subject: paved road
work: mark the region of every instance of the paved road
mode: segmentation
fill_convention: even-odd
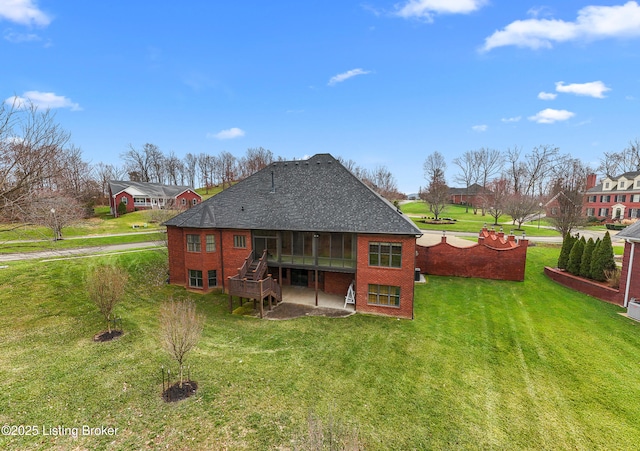
[[[447,231],[446,234],[447,240],[451,245],[456,245],[455,241],[461,243],[461,237],[470,237],[477,238],[479,233],[471,232],[455,232]],[[422,230],[424,235],[418,241],[423,241],[424,245],[434,244],[439,241],[443,231],[431,230]],[[530,242],[539,243],[547,243],[562,244],[562,237],[558,236],[527,236],[527,238]],[[604,237],[605,233],[604,231],[598,231],[579,229],[574,231],[587,239],[591,238],[595,239]],[[623,240],[616,240],[615,234],[617,234],[617,231],[610,231],[613,245],[622,245],[624,244]],[[515,233],[516,238],[519,238],[523,235]]]
[[[82,256],[95,255],[117,252],[128,252],[135,249],[164,248],[165,246],[158,244],[158,241],[151,241],[147,242],[131,243],[78,248],[72,249],[66,249],[43,251],[23,253],[0,254],[0,262],[7,262],[25,260],[37,260],[63,258]]]

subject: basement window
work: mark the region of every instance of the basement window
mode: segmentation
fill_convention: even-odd
[[[246,236],[242,235],[234,235],[234,248],[246,248]]]
[[[189,270],[189,286],[193,288],[203,288],[203,274],[201,270]]]
[[[400,306],[400,287],[374,284],[368,284],[368,304],[372,305],[376,305],[398,307]]]

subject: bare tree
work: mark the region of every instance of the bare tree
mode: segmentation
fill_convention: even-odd
[[[498,225],[499,218],[504,214],[506,201],[511,193],[510,192],[509,181],[504,178],[491,180],[488,185],[488,191],[490,191],[490,196],[483,200],[488,206],[488,214],[494,218],[494,225]]]
[[[70,135],[55,122],[55,115],[48,110],[40,111],[32,104],[21,104],[16,102],[11,105],[4,103],[0,104],[0,219],[9,219],[31,202],[33,191],[54,188],[59,172],[59,163],[65,155],[65,147],[69,140]]]
[[[130,144],[129,146],[129,150],[120,155],[123,160],[131,181],[150,182],[149,169],[149,162],[147,153],[143,150],[139,150],[135,148]]]
[[[262,169],[270,164],[275,160],[273,154],[270,150],[259,147],[257,148],[251,148],[247,149],[246,155],[238,161],[238,165],[239,179],[243,179]]]
[[[206,195],[209,193],[209,189],[213,186],[213,173],[215,166],[215,158],[210,155],[204,153],[200,153],[197,158],[198,169],[201,181],[205,188]]]
[[[196,307],[194,301],[180,301],[176,302],[172,300],[164,303],[161,307],[160,312],[161,340],[163,347],[178,364],[180,369],[180,387],[182,387],[183,379],[183,364],[186,354],[193,349],[199,340],[203,328],[204,318],[196,313]]]
[[[423,165],[424,175],[425,179],[430,183],[434,181],[445,181],[445,173],[447,165],[444,156],[440,152],[436,151],[431,154],[427,156]]]
[[[420,198],[424,200],[429,206],[430,211],[434,214],[435,219],[437,220],[449,201],[449,189],[446,184],[445,178],[446,162],[443,155],[436,151],[427,156],[423,165],[425,178],[428,183],[427,189],[420,192]]]
[[[608,177],[613,177],[625,172],[636,171],[640,171],[640,141],[637,137],[635,140],[630,141],[626,148],[619,152],[604,152],[603,156],[600,161],[598,171]]]
[[[179,181],[182,177],[183,180],[183,169],[184,169],[182,161],[177,157],[172,150],[164,159],[164,170],[166,174],[167,180],[169,184],[178,185],[184,184],[182,180],[179,184]]]
[[[430,183],[426,190],[421,190],[418,196],[429,205],[429,209],[434,215],[434,219],[438,220],[448,204],[449,198],[449,188],[442,180],[435,180]]]
[[[107,324],[108,333],[111,334],[111,324],[113,319],[112,315],[114,307],[123,299],[128,279],[128,273],[120,267],[106,264],[101,264],[93,269],[88,275],[86,283],[86,289],[90,299],[95,303]]]
[[[217,162],[215,170],[220,180],[222,185],[222,189],[225,189],[225,184],[227,188],[230,187],[235,179],[237,172],[237,159],[230,152],[224,151],[219,154],[217,158]]]
[[[566,155],[556,161],[554,168],[554,181],[552,190],[553,200],[556,210],[556,214],[551,217],[550,220],[556,230],[564,237],[575,228],[583,224],[586,219],[583,215],[582,212],[587,175],[593,171],[579,159]]]
[[[511,217],[514,225],[517,223],[517,228],[521,229],[523,223],[533,214],[538,210],[538,206],[539,200],[531,196],[513,193],[513,194],[507,196],[504,203],[504,212]]]
[[[478,168],[478,177],[479,183],[482,187],[484,193],[486,192],[488,183],[502,171],[502,157],[500,151],[493,149],[481,148],[481,149],[474,151],[475,161]],[[486,213],[487,204],[481,205],[483,217]]]
[[[196,187],[196,177],[198,161],[198,157],[190,153],[187,153],[184,158],[184,162],[183,162],[185,178],[188,185],[194,188]]]
[[[377,166],[374,170],[369,173],[370,180],[373,188],[376,192],[387,199],[392,201],[403,196],[398,191],[396,180],[392,173],[388,170],[386,166]]]
[[[149,167],[149,181],[157,183],[164,184],[165,180],[165,160],[166,158],[157,146],[153,144],[148,143],[144,145],[144,152],[145,152]]]
[[[19,219],[25,222],[42,226],[49,228],[53,233],[55,241],[63,239],[62,232],[63,228],[78,222],[84,217],[84,209],[74,197],[55,192],[36,192],[33,195],[30,203],[20,210]]]
[[[466,191],[467,199],[469,199],[469,187],[478,181],[479,175],[479,168],[476,163],[476,159],[473,151],[466,151],[462,156],[454,159],[453,163],[460,168],[460,172],[455,177],[456,182],[464,184]],[[469,208],[469,203],[467,200],[466,205],[466,211],[468,214]]]

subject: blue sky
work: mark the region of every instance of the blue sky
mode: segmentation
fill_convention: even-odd
[[[450,164],[446,175],[451,185],[456,170],[451,161],[466,150],[520,146],[526,151],[537,145],[550,144],[595,165],[603,151],[620,151],[640,134],[640,4],[635,1],[422,0],[180,1],[0,0],[0,53],[3,62],[0,74],[0,99],[28,98],[40,106],[55,109],[58,121],[68,130],[87,161],[119,164],[120,153],[148,142],[178,154],[228,151],[239,157],[250,147],[262,146],[289,159],[323,152],[353,160],[365,168],[386,165],[396,177],[400,190],[414,193],[424,182],[422,164],[428,154],[439,150]]]

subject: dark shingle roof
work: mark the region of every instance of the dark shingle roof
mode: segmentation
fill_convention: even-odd
[[[638,221],[633,224],[625,228],[614,236],[617,238],[623,238],[630,241],[640,242],[640,221]]]
[[[483,192],[482,186],[476,183],[474,183],[467,188],[465,187],[449,187],[449,195],[476,195],[479,193]],[[485,192],[488,193],[492,193],[488,188]]]
[[[241,229],[348,232],[421,235],[420,230],[391,204],[365,185],[329,154],[317,154],[308,160],[276,162],[216,195],[166,222],[166,225],[193,228],[222,228]]]
[[[135,192],[139,192],[141,196],[172,198],[188,190],[195,191],[192,187],[186,186],[165,185],[154,183],[127,181],[117,181],[113,180],[108,182],[113,196],[123,191],[127,190]],[[130,192],[135,197],[138,195]]]

